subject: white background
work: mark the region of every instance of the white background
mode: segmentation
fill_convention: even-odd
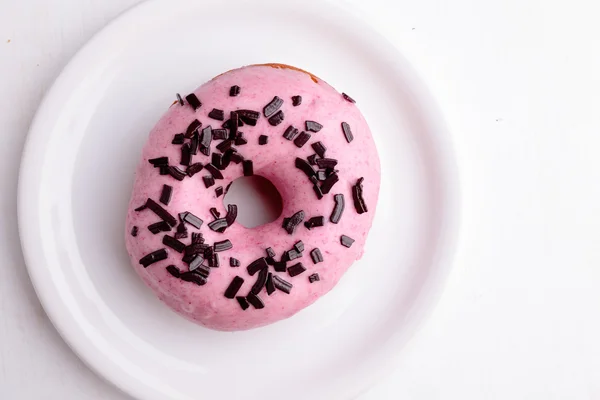
[[[600,44],[600,7],[594,0],[486,0],[353,0],[346,3],[361,10],[409,59],[439,101],[452,133],[460,172],[462,204],[461,233],[453,270],[438,307],[401,355],[399,365],[386,380],[363,396],[362,400],[389,399],[600,399]],[[15,196],[20,155],[31,119],[46,90],[74,53],[101,27],[139,0],[0,0],[0,399],[122,400],[128,398],[89,371],[60,339],[42,310],[27,276],[18,239]]]

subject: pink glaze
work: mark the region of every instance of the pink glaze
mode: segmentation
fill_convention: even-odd
[[[194,92],[204,105],[195,112],[189,105],[173,105],[153,129],[145,146],[137,170],[126,222],[126,246],[135,270],[160,299],[176,312],[208,328],[226,331],[245,330],[265,325],[290,317],[331,290],[354,261],[362,256],[364,244],[375,213],[380,183],[380,163],[369,127],[355,104],[345,100],[339,92],[321,80],[317,83],[306,73],[290,68],[275,68],[271,66],[249,66],[225,73],[206,83]],[[195,117],[206,127],[220,128],[222,123],[206,116],[214,108],[225,110],[227,120],[230,110],[245,109],[260,111],[261,116],[255,127],[246,125],[240,128],[248,141],[247,145],[237,147],[240,153],[254,162],[254,173],[270,180],[277,188],[283,198],[283,213],[276,221],[253,229],[245,228],[236,222],[223,233],[212,232],[206,225],[214,219],[208,210],[214,206],[224,215],[223,197],[217,198],[214,189],[228,184],[243,175],[242,165],[233,163],[223,172],[224,180],[217,180],[215,186],[206,189],[201,178],[209,173],[205,170],[180,182],[169,176],[162,176],[147,160],[168,155],[171,165],[179,165],[180,146],[171,144],[174,135],[185,131]],[[146,227],[160,220],[151,210],[133,211],[150,197],[158,202],[163,184],[173,185],[172,201],[165,208],[174,216],[188,210],[205,221],[200,230],[209,244],[229,238],[234,249],[219,253],[221,266],[212,270],[207,284],[200,286],[173,277],[166,270],[166,266],[175,265],[182,271],[188,270],[180,254],[162,244],[163,233],[152,235]],[[246,280],[237,295],[246,296],[258,275],[250,276],[245,268],[255,259],[266,256],[265,249],[272,246],[278,257],[300,240],[305,244],[304,256],[287,264],[302,262],[308,271],[293,278],[285,273],[277,273],[270,267],[270,271],[294,285],[290,295],[277,291],[269,297],[264,288],[259,295],[266,308],[242,310],[237,301],[225,298],[223,294],[236,274]],[[318,200],[306,175],[294,166],[295,157],[305,158],[314,153],[310,144],[320,140],[327,148],[326,157],[339,159],[340,180],[322,200]],[[281,136],[290,123],[303,131],[306,119],[319,122],[324,127],[301,149]],[[325,226],[308,230],[302,223],[291,236],[282,227],[282,218],[291,216],[299,210],[304,210],[308,218],[323,215],[327,221]],[[264,107],[276,95],[283,99],[284,123],[272,127],[262,113]],[[364,177],[364,198],[370,210],[360,215],[356,212],[352,198],[352,187],[360,177]],[[339,224],[330,223],[329,218],[334,206],[333,196],[338,193],[344,194],[346,204],[344,213]],[[167,248],[169,258],[144,268],[138,262],[144,255],[162,248]],[[354,141],[347,143],[341,129],[342,120],[352,127]],[[311,260],[310,251],[319,247],[325,261],[315,265]],[[356,240],[350,249],[339,243],[342,233]],[[238,84],[242,90],[238,97],[229,97],[229,88]],[[191,162],[209,163],[210,159],[199,152]],[[268,145],[258,146],[258,137],[261,133],[269,137]],[[302,95],[302,104],[297,107],[292,106],[291,96]],[[241,267],[229,267],[229,257],[240,259]],[[181,239],[187,246],[191,241],[191,233],[198,231],[188,224],[189,238]],[[308,278],[313,273],[319,273],[320,281],[310,284]],[[136,238],[131,235],[132,226],[140,227]],[[212,141],[211,151],[216,151],[217,142]]]

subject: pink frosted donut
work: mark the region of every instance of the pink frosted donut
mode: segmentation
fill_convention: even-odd
[[[159,298],[177,313],[208,328],[227,331],[255,328],[292,316],[331,290],[354,261],[362,256],[365,241],[373,220],[380,184],[380,162],[369,127],[353,100],[307,72],[280,64],[249,66],[227,72],[211,80],[183,99],[179,97],[151,132],[137,170],[126,222],[126,246],[134,269]],[[258,174],[273,183],[282,196],[283,214],[274,222],[250,229],[236,223],[237,206],[224,207],[222,197],[230,184],[240,176]]]

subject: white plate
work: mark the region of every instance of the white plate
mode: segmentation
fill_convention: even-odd
[[[426,91],[398,52],[356,16],[324,1],[233,1],[157,0],[142,4],[117,19],[87,44],[64,70],[45,99],[33,123],[22,162],[19,193],[19,224],[29,272],[41,301],[53,323],[74,351],[100,375],[139,399],[281,399],[342,399],[355,397],[387,368],[440,292],[442,279],[450,266],[449,245],[456,239],[456,182],[448,136]],[[221,333],[198,327],[171,312],[147,290],[129,265],[123,241],[123,225],[135,165],[148,132],[178,93],[187,93],[218,73],[243,65],[276,61],[305,68],[356,98],[373,131],[382,160],[382,187],[379,207],[364,259],[356,263],[331,293],[291,319],[249,332]]]

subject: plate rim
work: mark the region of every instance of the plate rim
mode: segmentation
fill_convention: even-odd
[[[453,265],[454,257],[460,234],[460,183],[453,142],[442,113],[426,85],[400,51],[376,26],[371,20],[352,5],[342,1],[328,0],[303,0],[302,7],[328,8],[360,24],[362,34],[379,47],[378,52],[392,62],[394,70],[401,70],[421,109],[425,109],[430,132],[435,135],[434,148],[442,177],[440,186],[444,195],[442,219],[436,244],[433,273],[428,276],[414,301],[413,309],[419,309],[418,316],[412,315],[403,335],[395,334],[388,345],[399,350],[381,361],[381,365],[367,377],[362,385],[354,384],[352,393],[345,391],[352,399],[364,393],[382,376],[392,371],[400,356],[403,343],[408,341],[431,315],[439,301]],[[45,133],[44,118],[63,95],[73,72],[84,72],[89,64],[85,57],[86,53],[99,46],[104,47],[110,35],[123,30],[129,20],[146,19],[148,11],[174,2],[168,0],[146,0],[125,10],[91,37],[66,64],[45,95],[33,119],[24,145],[19,173],[17,195],[17,212],[20,241],[28,274],[42,306],[56,330],[71,349],[95,374],[113,386],[138,399],[146,399],[147,387],[138,380],[121,380],[102,359],[95,357],[78,337],[69,329],[68,310],[53,298],[56,285],[48,285],[44,275],[46,269],[33,262],[36,256],[32,242],[43,235],[39,225],[28,212],[28,205],[37,201],[30,193],[39,193],[41,161],[36,156],[36,139]],[[272,0],[260,0],[273,6],[282,5]],[[190,0],[178,0],[178,6],[194,2]],[[300,1],[289,1],[288,5]]]

